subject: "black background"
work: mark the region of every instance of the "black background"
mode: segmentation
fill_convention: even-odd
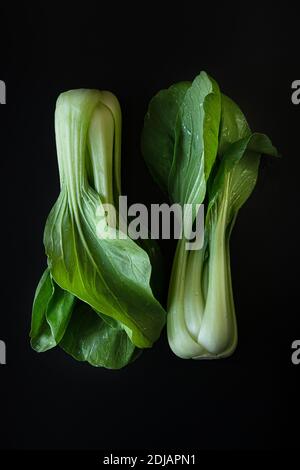
[[[1,292],[0,337],[7,345],[7,366],[0,366],[0,449],[171,449],[183,451],[191,449],[274,449],[297,446],[297,437],[293,428],[299,415],[296,382],[300,368],[291,364],[291,342],[300,338],[298,298],[299,294],[299,152],[300,108],[291,103],[291,82],[300,78],[300,62],[297,47],[297,12],[282,9],[275,5],[245,8],[244,4],[203,9],[202,3],[185,2],[180,9],[161,10],[151,2],[121,9],[117,3],[109,8],[99,1],[97,7],[90,5],[72,6],[69,11],[47,7],[0,9],[1,21],[0,78],[7,83],[7,105],[0,106],[1,222]],[[267,133],[284,156],[279,160],[263,160],[256,190],[240,213],[231,240],[232,272],[239,332],[239,347],[230,359],[210,362],[183,361],[171,354],[164,334],[152,350],[147,351],[135,363],[120,371],[96,369],[77,362],[58,349],[39,355],[31,350],[28,338],[33,294],[46,262],[42,241],[45,219],[59,192],[53,120],[56,98],[61,91],[79,87],[109,89],[119,97],[123,113],[123,193],[128,195],[129,202],[163,202],[163,197],[151,179],[141,157],[139,143],[143,119],[150,98],[160,89],[180,80],[190,80],[203,68],[219,82],[223,92],[237,101],[245,113],[253,130]],[[175,244],[163,242],[162,246],[168,274]]]

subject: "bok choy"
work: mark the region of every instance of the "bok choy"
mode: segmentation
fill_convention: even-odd
[[[226,357],[234,351],[237,343],[237,330],[231,279],[229,245],[230,235],[239,210],[251,194],[256,183],[261,154],[277,156],[277,151],[266,135],[252,133],[242,112],[233,101],[221,93],[217,83],[202,71],[192,83],[182,82],[161,91],[151,100],[144,122],[142,137],[142,152],[151,173],[164,192],[168,194],[172,203],[192,204],[194,221],[196,216],[196,204],[205,203],[205,221],[204,244],[200,250],[187,251],[184,238],[178,241],[169,288],[167,327],[169,344],[174,353],[181,358],[205,359]]]
[[[148,253],[128,236],[120,232],[114,212],[109,209],[112,205],[118,212],[118,199],[121,192],[121,113],[119,104],[115,96],[109,92],[83,89],[70,91],[59,95],[55,113],[55,127],[60,183],[60,194],[47,219],[44,235],[44,243],[48,262],[48,266],[37,288],[32,311],[31,342],[33,348],[38,351],[45,351],[58,345],[78,360],[88,361],[91,365],[112,368],[120,368],[132,361],[142,348],[150,348],[158,338],[165,321],[165,312],[154,296],[150,285],[151,271],[151,262],[155,264],[160,255],[152,243]]]

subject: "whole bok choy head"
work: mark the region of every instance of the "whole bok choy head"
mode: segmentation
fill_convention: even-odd
[[[256,182],[261,154],[276,156],[277,152],[266,135],[252,133],[242,112],[234,102],[221,93],[217,83],[202,71],[193,82],[181,82],[159,92],[151,101],[145,118],[142,136],[142,151],[146,162],[154,178],[173,203],[192,204],[196,217],[196,205],[204,202],[206,207],[204,244],[202,249],[187,251],[185,238],[179,240],[174,260],[169,290],[167,327],[169,344],[174,353],[180,357],[197,359],[226,357],[233,352],[237,343],[237,330],[231,280],[229,246],[230,234],[239,210],[250,195]]]
[[[158,338],[165,321],[165,312],[153,295],[150,285],[151,261],[155,264],[158,253],[154,245],[149,245],[149,255],[136,243],[125,234],[120,234],[115,214],[108,204],[118,210],[118,199],[121,189],[120,179],[121,135],[121,113],[119,103],[111,92],[80,89],[64,93],[58,98],[55,115],[55,127],[61,192],[47,219],[44,235],[44,243],[48,262],[48,266],[37,288],[32,313],[31,344],[36,351],[45,351],[58,345],[78,360],[88,361],[92,365],[119,369],[135,358],[141,348],[149,348]]]

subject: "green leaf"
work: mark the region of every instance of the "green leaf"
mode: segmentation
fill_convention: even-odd
[[[226,199],[227,211],[228,220],[232,220],[253,191],[257,180],[258,171],[261,154],[272,156],[278,156],[277,150],[266,135],[258,133],[254,133],[233,143],[227,147],[227,150],[223,156],[209,194],[209,201],[208,214],[216,201]]]
[[[244,115],[241,110],[235,102],[225,95],[221,93],[221,115],[219,135],[219,143],[218,154],[222,156],[226,151],[231,144],[237,141],[250,135],[251,131],[246,119]]]
[[[118,369],[123,367],[134,360],[140,352],[132,343],[121,324],[108,317],[98,314],[90,307],[82,302],[79,302],[75,308],[70,322],[60,345],[63,350],[79,361],[86,361],[92,365],[100,368],[100,366],[112,369]]]
[[[151,266],[147,253],[139,247],[130,239],[101,239],[96,236],[97,217],[95,216],[99,202],[97,195],[90,190],[82,194],[80,212],[76,221],[67,203],[67,198],[63,191],[48,219],[45,230],[45,246],[51,272],[55,280],[59,285],[90,305],[96,310],[113,317],[128,327],[132,333],[132,340],[138,347],[149,347],[158,337],[165,321],[163,309],[153,296],[149,283],[151,271]]]
[[[123,326],[112,318],[96,312],[87,304],[77,299],[71,294],[60,288],[52,278],[48,268],[44,273],[38,286],[34,302],[32,319],[31,338],[32,347],[38,352],[44,352],[58,345],[77,360],[89,362],[92,366],[101,366],[114,369],[123,367],[136,358],[140,352],[130,340]]]
[[[149,257],[151,265],[151,270],[150,285],[154,295],[157,300],[161,301],[165,290],[166,284],[165,272],[164,265],[165,260],[162,252],[159,246],[155,240],[150,238],[146,239],[137,239],[136,242],[143,250],[145,250]]]
[[[56,285],[51,276],[49,269],[46,269],[37,287],[33,304],[31,330],[30,334],[32,348],[39,352],[43,352],[54,347],[59,343],[65,332],[75,303],[75,299],[73,295],[68,292],[63,290]]]
[[[176,125],[176,132],[174,156],[172,166],[169,177],[169,194],[172,201],[182,204],[201,204],[204,198],[206,189],[206,182],[217,154],[218,142],[218,135],[221,107],[221,99],[218,84],[203,71],[195,79],[186,93],[178,113]]]
[[[142,151],[146,162],[154,178],[165,192],[167,191],[172,202],[183,204],[202,204],[205,195],[206,183],[217,155],[219,126],[221,110],[221,97],[217,83],[204,72],[201,72],[192,83],[184,82],[173,85],[169,89],[160,91],[151,101],[145,119],[142,137]]]
[[[142,133],[141,144],[142,152],[148,167],[154,179],[164,192],[168,192],[168,186],[169,176],[173,160],[174,154],[176,122],[179,110],[187,91],[192,84],[189,82],[179,82],[166,89],[160,91],[150,101],[147,113],[144,120],[144,125]]]

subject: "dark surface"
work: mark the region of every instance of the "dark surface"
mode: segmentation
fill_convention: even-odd
[[[1,10],[1,33],[0,78],[7,83],[7,106],[0,106],[1,222],[1,291],[0,338],[7,343],[7,366],[0,366],[0,448],[29,449],[164,449],[273,449],[297,444],[291,425],[297,423],[298,406],[296,380],[300,367],[291,365],[291,342],[300,338],[298,298],[299,232],[299,136],[300,108],[291,103],[291,81],[300,78],[300,67],[297,49],[297,14],[272,5],[272,9],[239,6],[230,10],[224,8],[198,12],[190,7],[176,13],[159,11],[149,4],[147,10],[130,9],[109,11],[101,6],[96,10],[82,7],[69,13],[40,7],[31,10],[23,8],[10,13]],[[110,89],[119,97],[123,112],[123,190],[131,202],[161,202],[163,198],[147,171],[140,154],[139,142],[143,119],[149,100],[156,91],[179,80],[192,79],[203,68],[218,81],[223,91],[237,101],[245,113],[253,130],[267,132],[284,157],[280,160],[263,162],[255,192],[240,213],[231,240],[232,273],[239,330],[239,347],[230,359],[212,362],[181,361],[170,352],[165,333],[152,350],[145,352],[135,363],[120,371],[97,369],[78,363],[58,349],[39,355],[30,348],[28,336],[34,290],[46,263],[42,241],[45,219],[59,192],[53,120],[55,101],[59,93],[67,89],[80,87]],[[172,259],[175,244],[164,242],[161,246],[165,254],[167,271]]]

